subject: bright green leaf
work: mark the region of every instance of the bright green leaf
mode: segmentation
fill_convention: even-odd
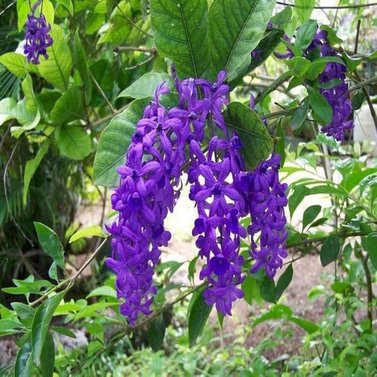
[[[26,67],[26,60],[25,56],[14,52],[9,52],[0,56],[0,63],[3,65],[14,75],[21,78],[25,77],[27,72]]]
[[[298,17],[301,22],[304,22],[309,19],[313,10],[315,4],[315,0],[295,0],[295,5],[294,10]]]
[[[133,134],[135,132],[136,124],[142,116],[145,107],[150,99],[139,99],[132,102],[130,106],[120,114],[114,117],[108,126],[103,132],[100,139],[94,163],[94,180],[95,184],[113,188],[117,183],[119,179],[116,169],[124,162],[125,156]]]
[[[90,154],[91,150],[91,139],[87,132],[81,127],[77,126],[63,125],[56,130],[56,140],[61,154],[68,157],[73,160],[82,160]]]
[[[311,44],[314,37],[317,31],[318,27],[317,21],[313,20],[308,20],[298,29],[295,41],[295,47],[300,51],[304,50]]]
[[[72,243],[82,238],[100,237],[105,238],[108,236],[106,234],[99,225],[92,225],[94,226],[90,226],[80,229],[71,236],[68,243]]]
[[[209,11],[209,40],[210,52],[214,68],[216,72],[223,70],[227,72],[229,82],[240,76],[245,67],[249,66],[251,61],[251,56],[250,52],[256,47],[263,37],[268,22],[272,14],[272,11],[275,5],[275,0],[214,0]]]
[[[331,123],[333,116],[333,110],[332,108],[326,99],[318,90],[308,86],[307,88],[309,96],[310,103],[313,111],[315,115],[319,118],[319,120],[325,124]]]
[[[303,57],[295,57],[293,58],[285,61],[285,62],[289,68],[293,75],[297,76],[298,77],[303,77],[308,70],[311,65],[311,62]]]
[[[154,96],[157,86],[163,82],[165,82],[169,88],[173,88],[174,86],[170,76],[166,73],[152,72],[148,72],[142,76],[119,94],[118,98],[124,97],[133,98],[145,98]]]
[[[203,73],[209,68],[210,64],[207,37],[207,17],[208,9],[207,0],[151,0],[151,16],[155,45],[160,55],[171,59],[175,63],[179,77],[202,77]]]
[[[103,286],[101,287],[96,288],[87,295],[87,298],[99,296],[106,296],[116,298],[117,296],[117,294],[113,287],[107,286]]]

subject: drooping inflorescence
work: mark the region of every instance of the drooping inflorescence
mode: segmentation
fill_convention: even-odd
[[[53,44],[53,40],[50,34],[51,26],[47,22],[45,17],[41,10],[40,14],[37,18],[36,12],[41,3],[41,0],[38,0],[33,6],[30,13],[28,14],[26,24],[24,53],[26,56],[28,61],[33,64],[38,64],[40,63],[39,59],[42,54],[46,60],[48,59],[47,48]]]
[[[331,86],[320,89],[321,93],[327,100],[333,110],[333,118],[331,123],[321,129],[327,136],[331,136],[339,141],[343,141],[345,137],[345,132],[354,128],[352,116],[352,106],[348,86],[346,79],[347,66],[343,61],[340,55],[330,44],[327,37],[327,31],[319,29],[311,44],[305,53],[309,54],[314,50],[319,50],[321,57],[338,57],[339,61],[329,62],[326,65],[324,70],[319,77],[319,83],[325,86]]]
[[[140,314],[150,315],[154,295],[156,291],[153,281],[154,268],[158,262],[162,246],[166,246],[172,235],[163,226],[168,212],[172,212],[179,195],[182,171],[186,168],[190,185],[190,198],[196,205],[198,213],[193,230],[200,257],[206,261],[199,278],[208,280],[203,295],[205,302],[216,307],[223,315],[231,315],[232,303],[243,295],[240,285],[245,277],[243,270],[244,259],[240,254],[241,238],[246,238],[249,230],[253,240],[251,257],[257,261],[252,273],[263,267],[271,278],[270,265],[258,263],[263,251],[256,250],[258,231],[261,235],[261,248],[268,249],[271,255],[266,257],[275,270],[281,265],[279,258],[284,257],[285,224],[281,224],[284,218],[284,186],[279,184],[277,174],[277,157],[265,162],[272,169],[259,167],[253,172],[246,172],[241,154],[242,145],[237,133],[226,126],[222,112],[229,99],[229,87],[224,83],[226,76],[225,72],[220,72],[216,83],[200,79],[174,80],[179,99],[178,106],[168,109],[161,103],[161,97],[170,90],[163,84],[158,87],[154,98],[146,108],[143,117],[138,123],[126,156],[125,164],[118,168],[121,183],[112,196],[112,206],[119,214],[118,218],[108,229],[112,236],[113,255],[106,262],[117,274],[116,282],[118,297],[124,300],[120,310],[133,326]],[[266,213],[258,212],[254,224],[264,228],[257,231],[243,227],[241,219],[254,213],[254,203],[265,205]],[[257,186],[252,180],[266,181],[268,185]],[[278,196],[274,202],[274,195]]]

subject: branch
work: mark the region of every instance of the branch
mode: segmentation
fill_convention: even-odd
[[[371,274],[368,265],[368,255],[364,256],[362,252],[360,258],[360,259],[362,263],[366,279],[367,291],[367,314],[370,324],[370,329],[372,329],[373,323],[373,294],[372,283]]]
[[[133,46],[118,46],[113,49],[114,52],[127,52],[138,51],[146,53],[156,54],[157,52],[156,48],[137,47]]]
[[[114,115],[115,111],[115,110],[111,103],[108,99],[97,81],[92,73],[90,73],[90,75],[96,87],[105,101],[110,110]]]
[[[334,6],[314,6],[313,9],[335,9],[333,10],[340,9],[351,9],[364,8],[368,7],[377,6],[377,3],[371,3],[367,4],[356,4],[352,5]],[[284,2],[278,1],[277,0],[277,4],[290,7],[299,8],[304,8],[306,7],[301,7],[294,4],[289,4]]]

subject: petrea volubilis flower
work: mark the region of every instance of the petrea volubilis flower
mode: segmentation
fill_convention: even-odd
[[[198,212],[192,233],[197,237],[196,244],[199,250],[199,255],[206,263],[200,273],[200,278],[207,281],[207,287],[202,294],[207,305],[214,305],[223,315],[231,315],[233,302],[244,296],[240,286],[245,277],[242,268],[244,260],[240,253],[241,239],[247,237],[248,233],[240,220],[254,210],[250,200],[259,200],[260,187],[252,183],[253,174],[264,174],[269,177],[277,166],[276,158],[266,162],[271,169],[258,168],[255,173],[246,173],[243,159],[240,152],[242,145],[237,133],[227,128],[221,111],[229,100],[229,87],[224,83],[226,72],[220,72],[215,83],[200,79],[174,80],[178,96],[178,106],[168,109],[161,104],[160,97],[170,90],[162,84],[158,87],[154,98],[146,108],[142,117],[139,121],[126,155],[125,164],[118,168],[121,183],[112,196],[112,206],[119,214],[118,218],[108,229],[112,236],[113,256],[106,261],[117,275],[116,284],[118,296],[122,301],[120,312],[127,317],[131,325],[135,324],[140,314],[149,315],[156,290],[153,282],[154,268],[159,260],[162,246],[167,246],[172,235],[164,228],[164,221],[168,213],[172,212],[179,197],[182,170],[188,166],[188,181],[190,185],[190,199],[195,202]],[[284,223],[277,229],[276,222],[284,220],[281,215],[278,219],[276,213],[283,207],[279,197],[274,202],[273,195],[280,195],[278,179],[275,175],[273,181],[268,177],[268,196],[263,203],[273,212],[273,219],[268,218],[268,223],[276,236],[278,231],[283,231]],[[277,248],[277,242],[282,247],[284,235],[279,235],[279,239],[271,238],[267,230],[263,230],[263,247]],[[255,217],[255,227],[265,222],[261,217]],[[248,184],[240,184],[244,175],[248,177]],[[276,251],[279,256],[283,256],[283,251]]]
[[[24,53],[26,56],[28,61],[33,64],[39,64],[40,56],[44,56],[46,60],[48,59],[47,48],[53,44],[53,40],[50,35],[51,27],[47,22],[45,17],[41,11],[40,15],[37,18],[36,12],[41,3],[41,0],[38,0],[33,6],[30,13],[28,14],[27,19],[25,26],[26,29],[25,34],[25,40]]]
[[[315,49],[319,51],[320,56],[325,57],[337,57],[340,62],[328,62],[319,77],[319,83],[330,88],[321,88],[321,93],[327,100],[333,110],[333,118],[331,123],[323,127],[321,131],[339,141],[343,141],[347,130],[352,130],[354,126],[352,115],[352,106],[348,86],[346,79],[347,66],[343,61],[340,55],[330,46],[327,36],[326,30],[319,30],[305,53],[310,55]],[[334,81],[334,85],[330,84]]]

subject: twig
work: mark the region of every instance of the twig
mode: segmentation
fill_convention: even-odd
[[[370,329],[372,329],[373,321],[373,296],[372,283],[371,274],[368,265],[368,260],[369,256],[368,255],[364,256],[362,252],[360,258],[362,263],[365,275],[367,288],[367,315],[370,322]]]
[[[156,54],[157,52],[158,51],[154,48],[139,47],[131,46],[118,46],[113,49],[114,52],[123,52],[138,51],[146,53]]]
[[[1,16],[10,8],[15,4],[16,4],[17,0],[15,0],[12,2],[7,6],[0,12],[0,16]]]
[[[134,21],[128,17],[126,13],[122,10],[120,6],[117,4],[116,6],[118,10],[122,13],[123,17],[133,26],[142,33],[146,36],[152,38],[153,36],[147,32],[145,31],[140,27]]]
[[[148,63],[152,60],[154,59],[155,55],[152,55],[152,56],[142,62],[137,64],[133,66],[127,67],[124,69],[127,71],[136,69]]]
[[[355,40],[354,54],[357,54],[358,50],[359,37],[361,22],[360,18],[357,23],[356,37]]]
[[[92,73],[90,73],[90,75],[96,87],[105,101],[110,110],[114,115],[115,111],[115,110],[111,103],[108,99],[97,81]]]
[[[352,5],[334,6],[314,6],[313,9],[335,9],[333,10],[340,9],[351,9],[364,8],[368,7],[377,6],[377,3],[371,3],[367,4],[356,4]],[[294,4],[284,3],[286,2],[277,1],[277,4],[285,6],[293,7],[298,8],[304,8],[306,7],[301,7]]]
[[[290,72],[285,72],[279,77],[270,85],[268,89],[267,89],[263,92],[257,97],[255,102],[258,103],[262,101],[268,94],[275,90],[290,78],[291,76]]]
[[[369,85],[372,84],[377,83],[377,77],[373,77],[373,78],[363,81],[362,81],[355,85],[349,88],[350,92],[352,92]]]
[[[110,120],[115,116],[119,114],[125,110],[129,105],[129,104],[125,106],[118,110],[115,110],[115,112],[111,114],[106,115],[106,116],[95,121],[91,123],[91,126],[94,127],[101,125],[101,124],[106,122]]]

